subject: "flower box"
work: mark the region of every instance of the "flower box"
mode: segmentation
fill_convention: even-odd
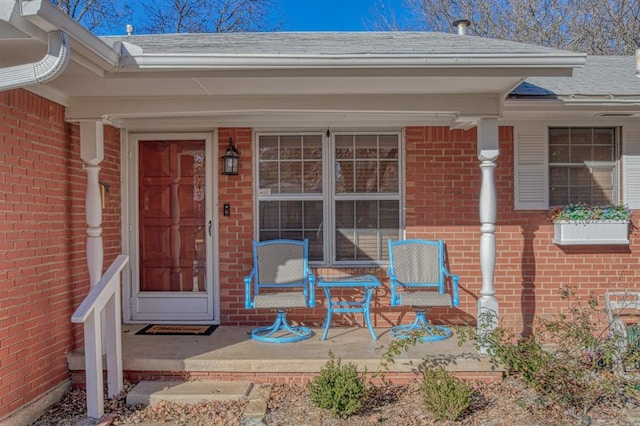
[[[629,222],[621,220],[587,221],[561,221],[554,221],[554,243],[560,245],[592,245],[629,244]]]

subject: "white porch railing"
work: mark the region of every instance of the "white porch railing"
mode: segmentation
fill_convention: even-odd
[[[123,391],[123,373],[121,331],[121,272],[128,262],[130,257],[120,254],[101,278],[91,290],[72,316],[72,323],[84,323],[85,371],[86,381],[87,415],[93,418],[101,418],[104,414],[103,375],[102,320],[104,311],[104,324],[106,348],[108,395],[111,398]]]

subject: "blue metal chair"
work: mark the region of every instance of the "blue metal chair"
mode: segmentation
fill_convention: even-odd
[[[444,244],[443,240],[435,241],[412,239],[413,240],[393,241],[389,240],[389,257],[390,265],[387,273],[390,278],[391,296],[391,306],[409,306],[417,308],[415,321],[408,325],[399,325],[391,329],[391,335],[396,338],[408,338],[415,330],[423,330],[421,341],[436,341],[445,339],[451,336],[452,332],[448,327],[433,325],[426,320],[425,308],[432,307],[459,307],[458,276],[449,273],[445,265]],[[446,292],[446,281],[451,281],[451,293]]]
[[[302,326],[293,326],[288,323],[285,310],[293,308],[315,307],[315,297],[314,290],[315,278],[308,266],[308,239],[303,241],[279,239],[260,242],[253,241],[253,268],[248,276],[244,278],[245,286],[245,305],[246,309],[263,308],[275,309],[277,313],[275,322],[270,326],[256,328],[251,333],[253,339],[264,342],[275,343],[287,343],[300,341],[310,337],[314,334],[309,328]]]

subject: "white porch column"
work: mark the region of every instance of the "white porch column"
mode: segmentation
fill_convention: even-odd
[[[98,282],[102,275],[103,263],[102,218],[102,200],[100,190],[99,178],[100,164],[104,158],[104,149],[103,126],[102,121],[82,121],[80,125],[81,156],[87,175],[87,186],[85,204],[85,210],[87,226],[87,242],[86,251],[90,283],[92,287]]]
[[[478,141],[478,156],[482,176],[479,207],[479,214],[481,226],[480,249],[480,262],[482,277],[482,286],[477,304],[478,320],[477,331],[482,343],[482,337],[493,330],[498,324],[498,302],[495,296],[494,279],[494,274],[496,259],[495,229],[497,206],[496,186],[494,176],[495,162],[499,154],[499,144],[497,118],[481,118],[478,123],[477,133]],[[487,347],[481,344],[481,353],[486,354]]]

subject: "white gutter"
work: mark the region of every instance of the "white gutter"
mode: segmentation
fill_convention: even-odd
[[[103,70],[110,70],[116,67],[119,61],[119,52],[114,51],[112,48],[81,25],[60,10],[48,0],[34,0],[26,1],[22,0],[20,14],[22,18],[33,24],[46,33],[57,30],[63,31],[74,44],[74,52],[86,57],[97,65]],[[94,70],[98,75],[102,75],[102,71]],[[74,60],[78,61],[80,58],[74,54]],[[37,34],[31,34],[32,36],[37,38]]]
[[[46,54],[41,60],[37,62],[4,68],[0,68],[0,90],[5,90],[18,88],[38,83],[44,83],[58,77],[65,69],[69,61],[70,55],[70,51],[66,35],[61,31],[48,32],[48,49]]]
[[[466,54],[462,56],[458,54],[282,54],[227,54],[223,53],[183,54],[145,52],[142,47],[127,41],[116,41],[113,48],[122,54],[121,58],[123,67],[117,71],[127,72],[136,69],[171,69],[175,68],[204,69],[285,69],[308,68],[414,68],[427,69],[450,68],[454,69],[475,68],[486,68],[541,69],[556,68],[570,70],[584,65],[586,61],[586,54],[569,53],[565,54],[526,54],[522,53],[510,54]]]
[[[351,56],[347,55],[235,55],[195,54],[191,55],[146,53],[133,51],[131,44],[126,45],[128,55],[123,57],[123,64],[131,68],[122,69],[128,71],[132,68],[145,69],[168,69],[176,67],[198,69],[241,69],[262,68],[266,69],[341,67],[349,68],[356,67],[396,68],[401,67],[438,68],[522,68],[543,69],[556,67],[571,69],[585,65],[585,57],[577,55],[562,56],[526,55],[521,56],[507,55],[468,55],[464,57],[453,55],[368,55]]]
[[[604,96],[595,96],[580,98],[576,98],[572,97],[568,98],[558,97],[562,102],[567,105],[633,105],[640,104],[640,99],[636,97],[637,98],[625,98],[610,96],[602,95]]]

